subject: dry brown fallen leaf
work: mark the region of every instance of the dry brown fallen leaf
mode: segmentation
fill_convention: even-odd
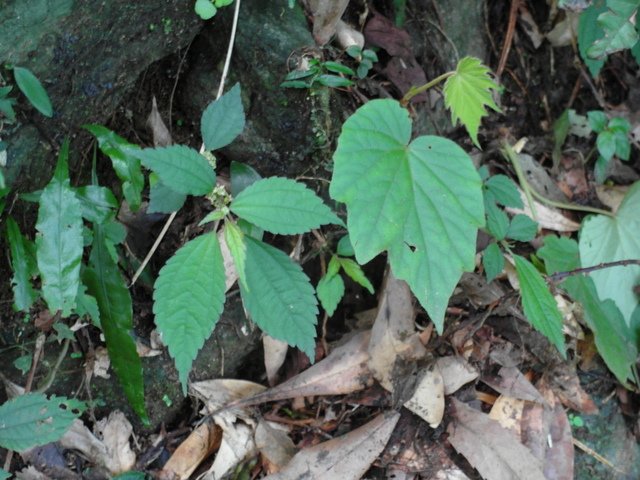
[[[480,412],[453,398],[454,414],[455,419],[448,427],[449,441],[457,451],[465,457],[473,467],[477,469],[485,480],[546,480],[542,468],[542,464],[527,447],[522,444],[514,433],[504,428],[497,422],[484,413]]]
[[[165,147],[173,144],[171,135],[162,118],[158,110],[156,98],[154,96],[152,100],[152,108],[147,120],[146,126],[152,134],[154,147]]]
[[[524,400],[545,404],[544,399],[540,393],[518,369],[514,367],[502,367],[499,371],[497,376],[487,374],[482,377],[483,382],[504,396]]]
[[[265,480],[287,480],[297,478],[306,478],[320,480],[331,480],[335,479],[346,480],[359,480],[370,467],[384,448],[391,435],[400,416],[397,411],[390,411],[377,417],[368,423],[344,435],[303,450],[296,454],[288,465],[278,473],[265,477]]]
[[[278,371],[285,361],[288,348],[288,344],[281,340],[276,339],[266,334],[263,337],[264,361],[268,382],[270,386],[277,384],[278,376]]]
[[[463,358],[458,356],[439,357],[436,362],[444,381],[444,395],[451,395],[464,385],[478,378],[479,374],[476,368]]]
[[[219,448],[222,437],[222,428],[209,422],[204,422],[193,431],[178,447],[164,466],[158,477],[161,480],[181,480],[188,479],[202,461]]]
[[[490,418],[497,421],[501,426],[512,431],[521,439],[521,422],[523,413],[525,406],[525,401],[523,400],[503,395],[500,395],[494,403],[489,413]]]
[[[373,385],[373,377],[367,365],[369,358],[367,347],[369,343],[370,332],[359,332],[345,344],[332,351],[329,356],[287,381],[268,390],[245,399],[225,404],[225,408],[254,405],[266,402],[298,397],[321,395],[338,395],[352,393]]]
[[[281,425],[276,423],[260,419],[255,434],[256,447],[261,453],[263,460],[263,467],[268,474],[276,473],[286,466],[296,453],[297,450],[293,442]]]

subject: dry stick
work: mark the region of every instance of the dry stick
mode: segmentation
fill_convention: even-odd
[[[518,9],[520,4],[520,0],[512,0],[511,5],[507,30],[499,63],[496,73],[496,77],[499,79],[504,71],[513,40]]]
[[[547,280],[554,283],[562,280],[569,276],[581,274],[587,274],[602,269],[620,266],[640,265],[640,259],[629,259],[603,263],[588,267],[579,268],[569,271],[558,272],[554,274],[547,276]]]
[[[234,44],[236,35],[240,4],[240,0],[236,0],[231,33],[225,61],[218,91],[216,96],[216,100],[220,98],[222,95],[226,78],[228,74]],[[165,235],[168,229],[177,215],[177,211],[171,213],[156,240],[138,269],[134,275],[129,286],[130,289],[135,283],[154,254]],[[205,146],[203,142],[200,148],[200,153],[205,152]]]
[[[628,473],[618,468],[611,462],[579,440],[573,437],[572,442],[573,444],[587,454],[594,458],[598,461],[612,469],[618,473],[625,475]]]

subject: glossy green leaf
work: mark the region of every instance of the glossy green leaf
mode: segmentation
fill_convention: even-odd
[[[498,276],[503,271],[505,263],[504,261],[504,257],[499,247],[496,243],[490,243],[484,251],[483,254],[482,260],[487,282],[490,282]]]
[[[31,71],[22,67],[13,67],[14,77],[19,88],[33,106],[41,113],[47,117],[52,117],[53,113],[53,108],[48,95],[41,83]]]
[[[315,357],[316,318],[318,311],[314,289],[301,267],[280,250],[248,236],[244,236],[247,248],[246,269],[247,284],[251,286],[251,290],[247,291],[241,285],[241,292],[244,305],[253,320],[265,333],[300,349],[313,361]]]
[[[354,82],[346,78],[340,76],[329,74],[322,74],[315,77],[314,82],[324,86],[334,88],[346,87],[353,86]]]
[[[521,291],[523,309],[526,317],[533,327],[545,336],[555,346],[566,359],[566,354],[562,329],[563,321],[555,300],[541,275],[532,264],[521,256],[514,255],[515,265]]]
[[[604,31],[597,21],[599,15],[607,11],[607,7],[603,1],[598,6],[595,2],[586,9],[582,11],[579,17],[578,32],[578,44],[580,55],[587,66],[592,76],[596,78],[604,64],[604,60],[590,58],[587,53],[588,49],[598,40],[604,37]]]
[[[246,247],[244,239],[244,234],[240,228],[232,221],[226,221],[224,229],[225,240],[232,256],[238,277],[240,282],[247,291],[251,288],[247,284],[245,271],[246,267]]]
[[[139,149],[138,146],[130,143],[107,128],[100,125],[85,125],[84,128],[93,134],[97,139],[100,150],[111,159],[113,167],[118,177],[122,183],[123,194],[129,206],[132,211],[137,211],[141,204],[141,194],[144,187],[144,176],[142,172],[139,159],[129,153],[134,149]]]
[[[523,242],[527,242],[534,239],[538,230],[538,224],[528,216],[523,214],[518,214],[513,217],[509,225],[506,235],[507,238]]]
[[[235,0],[214,0],[216,7],[218,7],[218,8],[230,5]]]
[[[347,75],[354,76],[355,72],[349,67],[338,62],[331,61],[327,61],[323,63],[324,68],[329,71],[335,73],[341,73]]]
[[[492,195],[492,199],[499,204],[508,207],[517,208],[522,209],[523,205],[521,197],[515,184],[511,179],[506,176],[501,174],[497,174],[490,177],[485,183],[485,187]]]
[[[603,111],[596,110],[594,111],[589,111],[587,114],[588,122],[589,126],[594,132],[598,133],[605,130],[608,122],[608,118]]]
[[[487,115],[486,106],[497,112],[501,111],[493,100],[491,90],[498,91],[498,86],[490,77],[490,71],[479,59],[472,57],[465,57],[459,61],[454,74],[446,80],[443,90],[445,106],[451,110],[453,126],[457,124],[458,120],[464,125],[475,145],[479,147],[477,135],[479,126],[482,118]]]
[[[237,83],[226,93],[216,100],[210,103],[204,111],[201,120],[201,132],[203,141],[207,150],[211,151],[219,149],[231,143],[236,137],[242,133],[245,125],[245,116],[241,98],[241,93],[240,84]]]
[[[216,7],[211,0],[196,0],[195,6],[194,8],[197,15],[204,20],[208,20],[212,18],[216,15],[217,11]]]
[[[59,440],[69,428],[73,422],[82,412],[85,406],[82,402],[54,396],[48,398],[40,393],[29,393],[10,400],[0,406],[0,447],[21,452],[30,448]]]
[[[18,311],[28,311],[31,306],[36,300],[38,296],[30,280],[37,269],[35,256],[31,255],[35,248],[27,246],[31,243],[22,235],[16,222],[10,216],[6,220],[6,232],[9,245],[10,258],[13,275],[11,282],[14,295],[14,309]]]
[[[623,131],[619,130],[615,130],[613,139],[615,147],[615,155],[620,159],[625,161],[629,160],[631,151],[631,147],[629,139],[627,133]]]
[[[474,270],[477,229],[485,223],[481,180],[468,155],[456,144],[442,137],[424,136],[411,141],[411,122],[407,112],[395,100],[372,100],[361,107],[345,122],[334,157],[334,171],[329,193],[334,199],[346,203],[348,214],[348,229],[358,263],[363,264],[388,249],[390,263],[395,276],[406,281],[441,332],[448,300],[463,271]]]
[[[182,145],[174,145],[168,147],[150,148],[139,150],[129,150],[130,154],[138,158],[144,166],[154,171],[164,184],[176,192],[184,194],[203,195],[210,193],[215,186],[216,178],[215,172],[205,158],[195,150]]]
[[[89,294],[96,299],[100,315],[100,322],[105,339],[112,366],[122,386],[126,396],[133,409],[139,416],[143,422],[148,423],[145,407],[144,387],[141,360],[137,353],[135,341],[132,336],[133,326],[132,302],[130,293],[118,268],[107,248],[106,234],[103,226],[96,224],[94,228],[94,240],[89,260],[89,267],[84,270],[83,279]]]
[[[89,185],[75,189],[77,197],[81,204],[83,217],[90,222],[97,223],[103,223],[110,218],[115,216],[115,212],[118,208],[119,204],[115,196],[109,188],[96,185]]]
[[[598,24],[602,29],[604,36],[593,43],[587,50],[587,55],[591,58],[598,59],[624,49],[632,48],[638,41],[638,33],[635,27],[635,23],[637,11],[640,4],[639,0],[609,0],[607,3],[608,10],[600,14],[597,20]]]
[[[37,262],[42,280],[42,294],[51,312],[62,311],[62,316],[67,317],[72,313],[80,281],[80,269],[83,250],[82,224],[82,206],[70,184],[68,174],[68,142],[65,142],[61,150],[54,176],[40,196],[36,231]]]
[[[509,227],[509,219],[506,213],[494,203],[490,203],[486,205],[487,222],[486,223],[487,231],[497,240],[503,240],[505,237]]]
[[[586,267],[620,260],[640,258],[640,196],[640,182],[636,182],[628,191],[615,216],[593,215],[586,218],[582,224],[579,247],[582,266]],[[590,274],[595,284],[599,297],[603,300],[609,299],[613,300],[629,325],[634,310],[638,307],[639,302],[638,297],[633,291],[633,287],[640,284],[640,266],[632,265],[598,270]]]
[[[320,279],[316,288],[317,297],[328,316],[332,316],[335,312],[336,309],[344,294],[345,288],[344,283],[340,275],[334,275],[330,276],[327,274]]]
[[[186,195],[175,191],[167,186],[162,181],[158,181],[150,186],[149,201],[149,205],[147,209],[147,213],[171,213],[179,210],[183,205],[186,200]]]
[[[257,171],[248,165],[240,162],[232,161],[230,166],[231,186],[231,193],[233,197],[237,196],[245,189],[262,178]]]
[[[607,162],[613,157],[615,153],[616,147],[614,136],[614,132],[608,130],[604,130],[598,134],[596,142],[597,147],[600,154]]]
[[[197,237],[180,248],[161,270],[154,288],[154,306],[155,322],[172,357],[175,361],[184,394],[186,395],[188,378],[192,364],[204,342],[211,334],[222,312],[225,298],[225,273],[223,260],[216,234],[212,232]]]
[[[584,318],[593,333],[597,350],[609,368],[622,384],[626,384],[630,380],[637,378],[635,364],[638,352],[632,340],[632,334],[622,315],[612,300],[600,301],[594,284],[590,276],[578,275],[573,275],[562,281],[560,285],[570,295],[573,300],[581,303],[584,310]],[[545,237],[543,246],[538,250],[538,254],[544,261],[548,274],[570,271],[580,267],[578,245],[575,241],[565,237],[558,237],[550,235]]]
[[[374,294],[374,290],[373,286],[362,270],[359,264],[352,259],[344,258],[337,258],[344,272],[348,276],[354,281],[369,291],[369,293]]]
[[[304,233],[325,224],[335,224],[342,225],[342,221],[326,206],[318,196],[304,185],[293,180],[279,177],[272,177],[257,181],[237,195],[230,206],[232,212],[265,230],[278,234],[293,234]]]

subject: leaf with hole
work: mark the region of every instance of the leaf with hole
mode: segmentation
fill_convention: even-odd
[[[451,110],[452,124],[455,126],[459,120],[464,125],[475,145],[479,146],[477,135],[479,126],[482,118],[487,115],[486,106],[497,112],[501,111],[493,100],[491,90],[498,91],[498,85],[489,77],[490,71],[479,59],[472,57],[466,57],[460,60],[453,75],[446,80],[443,90],[445,106]]]
[[[154,306],[155,322],[176,365],[184,394],[186,395],[188,376],[194,359],[206,340],[211,334],[222,312],[225,298],[225,274],[223,260],[216,234],[212,232],[195,238],[181,247],[160,271],[154,289]]]
[[[251,290],[247,291],[241,286],[241,292],[244,305],[253,320],[262,330],[273,338],[285,341],[301,350],[313,361],[315,357],[315,344],[317,305],[314,289],[302,268],[281,251],[249,236],[245,236],[247,250],[246,267],[247,284],[251,286]]]
[[[53,113],[53,108],[48,95],[41,83],[31,71],[22,67],[13,67],[14,77],[19,88],[27,98],[32,105],[41,113],[47,117],[52,117]]]
[[[53,396],[49,398],[40,393],[28,393],[10,400],[0,406],[0,447],[21,452],[33,447],[47,444],[59,440],[69,428],[75,419],[83,412],[85,405],[81,402],[63,397],[57,397]]]
[[[410,142],[411,124],[408,113],[396,100],[372,100],[358,109],[344,124],[334,156],[334,170],[330,190],[331,197],[346,204],[348,213],[348,230],[358,263],[364,264],[387,249],[393,273],[408,283],[441,332],[448,300],[463,271],[474,270],[477,228],[485,224],[481,180],[469,156],[454,142],[440,137],[422,136]]]
[[[207,150],[211,151],[219,149],[231,143],[236,137],[242,133],[245,125],[245,116],[241,98],[241,93],[240,84],[236,84],[226,93],[216,100],[210,103],[204,111],[201,118],[201,132],[203,141]]]
[[[324,224],[332,224],[342,225],[342,221],[326,206],[318,196],[304,185],[293,180],[279,177],[273,177],[257,181],[238,194],[230,205],[230,209],[233,213],[270,232],[278,234],[294,234],[305,233]]]

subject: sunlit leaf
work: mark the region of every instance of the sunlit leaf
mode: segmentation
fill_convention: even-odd
[[[489,77],[490,71],[479,59],[472,57],[465,57],[459,61],[454,75],[448,78],[443,89],[445,104],[451,111],[453,124],[457,125],[458,119],[466,128],[475,145],[479,146],[477,135],[479,126],[482,118],[487,115],[486,106],[497,112],[501,111],[493,100],[491,90],[498,90],[498,85]]]
[[[438,331],[442,331],[445,310],[450,296],[462,273],[474,269],[477,229],[485,223],[481,180],[468,155],[456,144],[442,137],[424,136],[411,141],[411,123],[408,113],[395,100],[373,100],[363,106],[345,122],[334,157],[334,173],[330,188],[331,197],[347,204],[350,239],[359,263],[363,264],[388,249],[390,264],[395,275],[407,282],[436,325]]]

